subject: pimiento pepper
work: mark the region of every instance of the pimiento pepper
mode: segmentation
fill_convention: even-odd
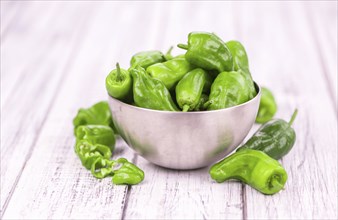
[[[190,111],[194,109],[199,103],[206,81],[206,74],[207,74],[203,69],[197,68],[187,73],[179,82],[176,87],[176,99],[178,104],[183,111],[184,112]]]
[[[236,179],[241,181],[249,185],[259,191],[265,194],[274,194],[280,191],[284,186],[287,180],[287,174],[284,168],[277,161],[273,159],[263,152],[255,150],[247,149],[243,150],[235,153],[215,164],[211,167],[209,171],[211,178],[215,180],[220,183],[230,179]]]
[[[106,125],[111,127],[114,131],[116,133],[115,127],[114,126],[110,109],[108,103],[105,101],[101,101],[86,109],[83,108],[79,109],[77,114],[73,120],[74,130],[74,135],[77,128],[78,127],[82,125]]]
[[[208,102],[204,103],[208,110],[214,110],[221,109],[233,106],[238,105],[247,101],[251,99],[249,93],[250,93],[247,82],[244,76],[238,71],[232,71],[230,72],[221,72],[216,78],[212,84]]]
[[[130,61],[130,64],[132,68],[137,67],[135,66],[140,66],[144,68],[146,68],[156,63],[160,63],[165,61],[166,59],[165,55],[160,51],[156,50],[152,50],[154,51],[146,51],[140,52],[134,55]],[[170,51],[169,52],[170,54]]]
[[[229,71],[233,70],[233,62],[231,53],[226,45],[218,36],[213,33],[201,32],[191,32],[188,36],[188,45],[182,44],[178,44],[179,48],[187,50],[185,57],[189,62],[193,64],[206,70],[218,70],[218,72]]]
[[[120,158],[115,161],[116,160],[108,160],[103,158],[99,158],[92,164],[91,171],[92,175],[97,178],[100,179],[104,178],[108,176],[113,176],[112,181],[114,184],[119,185],[123,184],[130,185],[134,185],[140,183],[144,178],[144,172],[139,168],[135,165],[129,162],[128,161],[128,160],[124,158]]]
[[[124,69],[120,68],[119,63],[116,64],[116,69],[112,70],[108,75],[106,78],[106,89],[109,95],[117,99],[128,102],[131,99],[132,95],[132,80],[129,71],[128,71]]]
[[[113,174],[112,182],[117,185],[125,184],[130,185],[134,185],[140,183],[144,178],[144,173],[142,170],[132,163],[128,162],[128,160],[124,158],[120,158],[116,160],[117,164],[113,167],[114,176]]]
[[[79,126],[76,130],[76,134],[75,134],[77,142],[82,141],[86,141],[94,145],[96,144],[100,144],[108,146],[113,152],[115,145],[115,137],[114,132],[109,126],[99,125],[81,125],[83,126]]]
[[[294,145],[296,138],[296,134],[294,130],[291,126],[295,119],[297,115],[297,108],[293,114],[289,122],[279,119],[272,120],[262,125],[248,141],[236,151],[240,151],[246,149],[250,149],[262,151],[271,157],[277,160],[281,158],[285,155],[291,150]]]
[[[177,84],[179,80],[181,80],[184,75],[193,69],[193,65],[190,64],[185,58],[181,57],[176,57],[172,59],[162,63],[157,63],[148,67],[146,70],[148,74],[154,78],[159,80],[163,82],[167,89],[171,90]]]
[[[169,92],[162,81],[153,78],[147,74],[145,70],[141,67],[137,67],[132,69],[131,70],[131,74],[133,78],[133,89],[134,101],[136,105],[140,107],[158,110],[175,111],[179,111],[179,110],[173,101]]]
[[[273,95],[271,91],[264,87],[262,87],[261,90],[261,96],[258,113],[256,118],[256,122],[259,123],[264,123],[272,119],[275,114],[277,110],[277,105]]]
[[[202,93],[201,97],[198,103],[194,109],[194,111],[200,111],[205,110],[204,106],[206,102],[207,102],[209,98],[208,95]]]
[[[75,151],[82,163],[82,165],[88,169],[90,169],[92,165],[96,160],[98,158],[100,158],[109,159],[112,155],[110,148],[104,145],[98,144],[92,144],[87,141],[81,141],[77,142],[75,146]]]

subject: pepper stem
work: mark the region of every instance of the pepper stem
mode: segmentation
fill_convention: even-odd
[[[183,108],[182,112],[183,111],[184,112],[188,112],[188,111],[190,107],[189,105],[184,105]]]
[[[122,81],[122,79],[121,70],[118,62],[117,61],[116,66],[117,76],[116,77],[117,81]]]
[[[298,111],[298,109],[295,109],[295,110],[292,116],[291,117],[290,121],[288,123],[290,127],[293,123],[297,115]]]
[[[166,57],[167,55],[171,55],[172,49],[173,51],[173,46],[171,46],[166,53]]]
[[[182,49],[187,50],[188,50],[188,45],[184,44],[178,44],[177,46]]]

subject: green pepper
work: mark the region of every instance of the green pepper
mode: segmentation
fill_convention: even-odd
[[[131,70],[131,74],[133,78],[133,87],[134,101],[136,105],[140,107],[158,110],[175,111],[179,111],[179,110],[173,101],[169,92],[162,81],[153,78],[147,74],[145,70],[141,67],[137,67],[132,69]]]
[[[178,104],[183,111],[184,112],[190,111],[194,109],[199,103],[206,81],[206,77],[207,73],[202,69],[198,68],[187,73],[179,82],[176,87],[176,99]]]
[[[259,123],[264,123],[272,119],[275,114],[277,110],[277,105],[274,98],[273,93],[272,95],[271,91],[264,87],[262,87],[261,90],[261,97],[259,107],[258,114],[256,118],[256,122]]]
[[[182,57],[177,57],[179,58],[174,58],[165,62],[161,63],[157,63],[148,67],[146,70],[148,74],[154,78],[159,80],[163,82],[167,89],[171,90],[186,73],[187,73],[194,68],[193,67],[186,59]]]
[[[287,174],[284,168],[275,160],[271,158],[263,152],[249,149],[245,149],[235,153],[215,164],[211,167],[209,171],[211,178],[215,180],[220,183],[230,179],[236,179],[241,181],[249,185],[259,191],[265,194],[274,194],[280,191],[284,186],[287,180]]]
[[[297,115],[297,108],[293,114],[289,122],[279,119],[272,120],[262,125],[248,141],[244,145],[237,149],[238,152],[245,149],[249,149],[258,150],[262,151],[271,157],[277,160],[281,158],[288,153],[292,148],[295,142],[296,138],[296,134],[294,130],[291,126]]]
[[[208,95],[202,93],[201,97],[198,103],[194,109],[194,111],[201,111],[205,110],[204,106],[206,102],[207,102],[209,98]]]
[[[188,61],[193,64],[206,70],[218,70],[218,72],[229,71],[233,70],[233,62],[231,53],[226,45],[218,36],[213,33],[201,32],[191,32],[188,36],[188,45],[178,44],[179,48],[187,50],[185,56]]]
[[[104,145],[98,144],[92,144],[87,141],[79,141],[75,146],[75,151],[80,159],[82,163],[82,165],[88,169],[90,169],[92,165],[95,161],[98,158],[102,158],[109,159],[112,155],[110,148]]]
[[[131,67],[141,66],[142,67],[146,69],[147,67],[152,65],[156,63],[160,63],[165,61],[166,59],[165,55],[160,51],[154,50],[152,51],[146,51],[140,52],[134,55],[131,60],[130,63]],[[170,54],[170,51],[169,52]]]
[[[238,71],[233,71],[229,72],[223,72],[218,75],[212,84],[208,102],[206,102],[205,106],[209,110],[214,110],[221,109],[233,106],[238,105],[247,101],[250,100],[248,85],[246,80],[244,76]]]
[[[91,170],[92,175],[97,178],[100,179],[104,178],[108,176],[113,176],[114,172],[113,173],[113,168],[116,163],[117,162],[113,160],[109,160],[101,157],[102,158],[98,158],[92,163]]]
[[[124,158],[119,158],[113,169],[114,174],[112,180],[113,183],[117,185],[125,184],[130,185],[134,185],[140,183],[144,178],[144,172],[139,168]]]
[[[132,80],[129,71],[120,68],[119,63],[116,64],[116,69],[112,70],[108,75],[106,78],[106,89],[109,95],[117,99],[128,102],[131,99],[132,95]]]
[[[83,126],[79,126],[76,130],[76,138],[77,142],[84,140],[94,145],[96,144],[100,144],[108,146],[111,150],[112,151],[114,150],[115,142],[115,137],[114,132],[110,127],[101,125],[81,125]]]
[[[73,120],[74,130],[74,134],[76,130],[80,125],[105,125],[110,126],[115,132],[115,128],[114,126],[110,109],[108,103],[105,101],[101,101],[86,109],[81,108]]]

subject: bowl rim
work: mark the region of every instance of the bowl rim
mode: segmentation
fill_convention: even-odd
[[[233,106],[226,108],[214,110],[202,111],[192,111],[188,112],[176,111],[158,110],[145,108],[140,107],[125,103],[111,96],[107,93],[108,94],[108,98],[120,103],[120,104],[133,109],[144,111],[155,112],[167,114],[205,114],[214,112],[218,112],[223,111],[235,109],[245,105],[251,104],[249,103],[256,101],[261,94],[261,87],[254,81],[253,80],[255,88],[257,92],[256,96],[249,100],[245,102],[238,105]]]

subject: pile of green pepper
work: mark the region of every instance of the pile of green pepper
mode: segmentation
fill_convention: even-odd
[[[249,69],[248,58],[245,50],[242,44],[237,41],[233,41],[225,42],[214,33],[202,32],[193,32],[188,35],[188,44],[178,44],[178,47],[186,50],[186,53],[178,56],[171,56],[172,47],[165,55],[160,51],[145,51],[137,53],[131,58],[129,70],[121,69],[118,64],[116,69],[111,71],[106,79],[106,88],[110,96],[120,100],[137,106],[156,110],[173,111],[181,111],[185,112],[190,111],[216,110],[231,107],[248,101],[256,96],[256,90]]]
[[[120,158],[116,160],[111,160],[112,153],[115,147],[115,135],[111,113],[107,102],[102,101],[94,105],[87,109],[80,109],[73,121],[74,129],[76,138],[75,151],[81,161],[82,165],[87,169],[90,170],[93,176],[100,179],[108,176],[112,176],[112,182],[117,185],[122,184],[132,185],[140,183],[144,178],[144,172],[139,168],[124,158]],[[119,68],[116,72],[110,74],[121,74]],[[117,87],[116,90],[111,91],[120,91]],[[121,92],[117,92],[118,94],[122,94]]]

